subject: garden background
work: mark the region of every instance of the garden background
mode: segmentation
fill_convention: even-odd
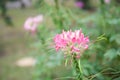
[[[75,74],[72,68],[70,60],[68,62],[65,66],[65,58],[62,51],[56,52],[53,39],[56,34],[60,34],[64,30],[66,31],[71,30],[73,31],[82,29],[82,32],[86,35],[84,36],[89,36],[90,42],[89,47],[80,58],[81,59],[81,63],[83,70],[84,75],[86,78],[86,80],[120,80],[120,0],[0,0],[0,56],[0,80],[75,80],[74,77]],[[35,33],[34,33],[25,29],[24,26],[25,21],[30,17],[34,17],[38,15],[42,15],[43,19],[39,24]]]

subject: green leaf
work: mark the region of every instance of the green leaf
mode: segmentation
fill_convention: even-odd
[[[120,80],[120,77],[118,77],[113,80]]]
[[[113,35],[110,39],[111,42],[114,41],[118,44],[120,44],[120,34],[115,34],[117,35]]]
[[[117,53],[115,49],[111,49],[107,50],[107,51],[104,55],[105,58],[110,60],[114,59],[117,55]]]
[[[118,44],[120,44],[120,34],[117,34],[116,37],[116,39],[115,39]]]
[[[119,55],[120,57],[120,47],[117,51],[117,55]]]
[[[111,36],[109,41],[111,42],[115,40],[116,36],[114,35]]]
[[[98,36],[96,41],[107,40],[107,38],[103,36],[105,36],[105,34],[100,35],[99,38]]]

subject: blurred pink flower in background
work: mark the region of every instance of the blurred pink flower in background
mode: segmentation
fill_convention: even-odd
[[[112,1],[110,0],[104,0],[105,2],[106,3],[108,4]]]
[[[64,52],[66,53],[64,54],[73,53],[77,53],[77,55],[81,55],[78,53],[81,53],[88,48],[89,38],[84,36],[84,35],[81,30],[77,30],[74,32],[73,33],[70,29],[70,31],[64,31],[60,34],[58,34],[54,37],[55,47],[57,51],[60,49]]]
[[[83,8],[84,7],[84,3],[81,1],[77,1],[75,4],[76,7]]]
[[[41,23],[43,20],[43,15],[39,15],[34,17],[30,17],[25,21],[24,25],[24,29],[31,32],[31,33],[35,33],[37,28],[40,22]]]

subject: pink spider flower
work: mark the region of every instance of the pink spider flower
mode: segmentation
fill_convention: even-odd
[[[71,53],[69,54],[76,53],[77,57],[79,55],[81,55],[81,53],[84,53],[82,52],[88,48],[89,38],[84,36],[84,33],[83,35],[82,30],[77,30],[73,32],[71,30],[69,31],[64,31],[60,34],[58,34],[54,37],[54,41],[56,50],[57,51],[61,49],[65,54],[67,54]]]
[[[39,15],[34,17],[30,17],[25,21],[24,25],[24,29],[33,33],[35,33],[37,28],[40,22],[41,23],[43,20],[43,16],[41,15]]]

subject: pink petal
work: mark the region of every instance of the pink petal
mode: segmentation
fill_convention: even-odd
[[[74,52],[80,52],[80,51],[77,47],[76,49],[73,45],[72,50]]]
[[[34,17],[33,21],[34,19],[34,22],[39,23],[43,21],[43,15],[39,15],[35,17]]]
[[[30,30],[31,26],[31,25],[33,22],[32,17],[29,18],[25,21],[24,26],[25,30]]]

